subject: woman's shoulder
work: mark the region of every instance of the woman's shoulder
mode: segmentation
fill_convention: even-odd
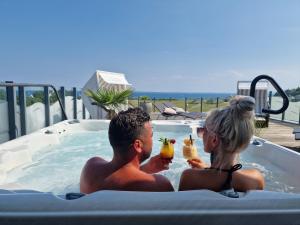
[[[191,190],[200,189],[205,186],[206,186],[208,173],[207,172],[205,169],[187,169],[182,172],[179,185],[179,191],[187,190]]]
[[[194,168],[191,168],[184,170],[182,173],[181,177],[186,177],[191,178],[195,177],[195,176],[199,178],[199,176],[206,176],[208,171],[205,169]]]
[[[243,169],[236,172],[237,184],[237,185],[243,189],[248,189],[246,190],[255,189],[260,190],[264,189],[265,183],[263,174],[258,170],[256,169]],[[240,189],[239,187],[238,189]]]

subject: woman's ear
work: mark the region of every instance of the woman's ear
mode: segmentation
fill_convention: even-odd
[[[141,153],[143,148],[143,142],[141,140],[137,139],[135,140],[134,141],[133,146],[134,150],[138,153]]]
[[[219,145],[220,141],[217,135],[214,135],[212,139],[212,143],[214,149],[216,147]]]

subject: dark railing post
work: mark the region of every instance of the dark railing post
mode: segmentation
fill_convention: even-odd
[[[65,106],[63,104],[61,95],[63,95],[63,101],[64,99],[64,89],[62,86],[62,90],[58,91],[61,93],[58,93],[58,92],[54,86],[52,85],[46,85],[50,87],[54,90],[55,95],[57,98],[59,104],[62,111],[61,112],[62,116],[62,120],[66,120],[68,119],[65,111]]]
[[[272,91],[270,91],[269,94],[269,108],[271,108],[272,102]]]
[[[219,106],[219,97],[217,97],[216,106],[217,109]]]
[[[187,98],[186,96],[184,101],[185,103],[185,107],[184,108],[186,113],[187,109]]]
[[[50,87],[46,86],[44,88],[44,96],[45,112],[45,124],[46,128],[48,126],[50,126],[50,110],[49,95],[49,88]]]
[[[200,111],[202,114],[203,110],[203,98],[201,96],[201,102]]]
[[[82,106],[82,119],[86,119],[85,107],[83,103]]]
[[[65,109],[63,110],[67,109],[65,107],[65,88],[62,86],[60,89],[59,93],[63,108]]]
[[[153,106],[155,105],[156,98],[154,96],[153,99]],[[156,107],[153,107],[153,113],[154,112],[156,111]]]
[[[10,140],[15,139],[16,137],[16,133],[15,116],[15,102],[14,87],[12,86],[8,86],[6,87],[6,91],[8,106],[8,112],[9,130],[9,136]],[[7,81],[4,83],[14,83],[11,81]]]
[[[66,111],[65,102],[65,89],[62,85],[62,87],[60,87],[59,95],[61,100],[62,106],[64,110],[65,111]],[[62,111],[62,115],[63,121],[65,119]]]
[[[25,95],[24,86],[19,86],[19,97],[20,113],[20,118],[21,132],[21,136],[26,135],[27,131],[26,130],[26,100]]]
[[[281,120],[284,121],[285,119],[285,110],[282,114],[282,116]]]
[[[140,107],[140,98],[139,95],[137,100],[138,102],[137,103],[137,107]]]
[[[76,87],[73,87],[73,118],[76,119],[77,119],[77,94]]]

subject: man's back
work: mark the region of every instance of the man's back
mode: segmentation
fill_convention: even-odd
[[[113,190],[136,191],[150,191],[155,192],[174,191],[172,186],[168,179],[161,175],[155,174],[149,174],[142,171],[138,168],[129,163],[121,165],[120,164],[116,164],[112,161],[108,162],[103,159],[99,157],[94,157],[87,161],[86,165],[83,169],[80,180],[80,191],[84,193],[90,193],[101,190]]]

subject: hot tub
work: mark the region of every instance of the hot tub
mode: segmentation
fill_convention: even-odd
[[[143,223],[150,224],[185,224],[189,223],[204,224],[300,224],[300,191],[299,154],[290,150],[264,140],[254,137],[254,141],[240,157],[244,167],[254,167],[258,169],[264,174],[266,181],[266,191],[251,191],[247,193],[240,193],[240,198],[233,199],[211,191],[206,190],[166,193],[127,192],[119,191],[101,191],[73,200],[66,200],[64,195],[68,192],[79,192],[79,174],[86,160],[91,156],[100,155],[109,160],[112,154],[107,138],[107,132],[109,121],[101,120],[71,120],[62,122],[34,133],[0,145],[0,224],[25,223],[55,223],[90,224],[102,222],[112,224],[138,224]],[[190,134],[195,135],[195,130],[201,121],[153,121],[154,135],[153,139],[154,143],[153,154],[159,153],[159,144],[158,140],[160,136],[176,139],[175,156],[169,171],[161,173],[170,179],[173,185],[177,190],[180,173],[188,166],[182,156],[181,151],[183,140]],[[202,150],[202,141],[198,138],[196,142],[200,156],[208,162],[209,158]]]

